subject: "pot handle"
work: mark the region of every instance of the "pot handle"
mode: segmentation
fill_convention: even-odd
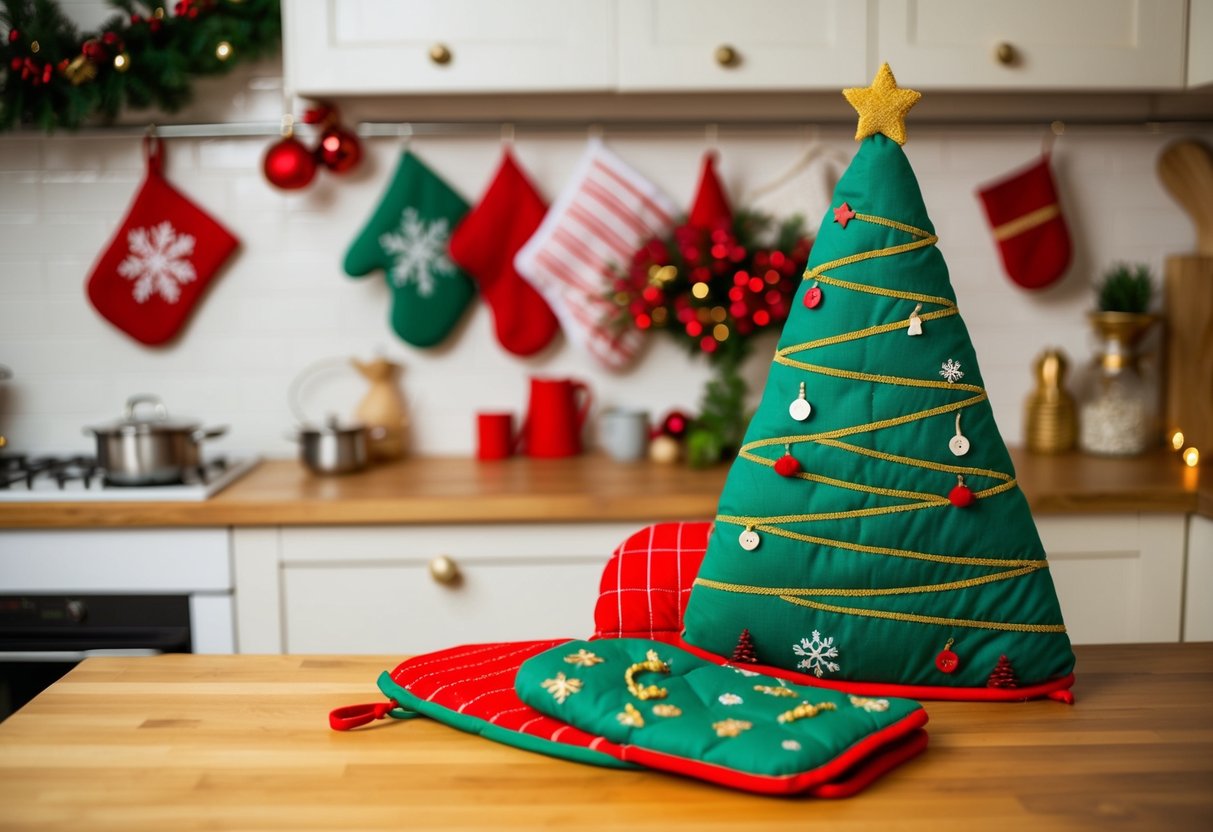
[[[225,435],[229,429],[228,425],[211,428],[201,428],[195,431],[190,435],[194,442],[199,442],[208,439],[216,438]]]
[[[124,412],[124,416],[127,421],[133,420],[135,416],[135,410],[138,405],[143,404],[153,404],[156,416],[160,420],[167,420],[169,414],[167,408],[160,397],[153,394],[137,394],[128,398],[125,404]]]

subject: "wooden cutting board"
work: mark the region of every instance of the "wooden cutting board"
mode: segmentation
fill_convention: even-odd
[[[1213,463],[1213,256],[1179,255],[1167,258],[1165,291],[1167,360],[1165,432],[1168,439],[1176,429],[1182,431],[1185,437],[1184,447],[1195,446],[1206,459]]]

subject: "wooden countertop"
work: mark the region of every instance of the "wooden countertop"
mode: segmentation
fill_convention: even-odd
[[[326,713],[337,706],[380,699],[373,679],[400,657],[184,656],[87,660],[0,726],[0,830],[172,830],[531,829],[723,830],[794,828],[931,830],[1192,830],[1213,828],[1213,644],[1079,647],[1074,707],[1047,701],[1009,704],[929,702],[929,750],[852,798],[840,801],[757,797],[661,773],[602,769],[506,747],[426,720],[388,721],[349,733],[330,732]]]
[[[416,458],[343,477],[312,476],[294,460],[269,460],[212,499],[201,503],[83,502],[45,503],[0,503],[0,527],[237,526],[334,524],[635,521],[639,524],[661,520],[713,517],[728,466],[702,470],[646,463],[619,464],[597,455],[555,460],[514,459],[486,464],[467,458]],[[1012,450],[1019,482],[1035,512],[1042,514],[1146,511],[1213,515],[1213,486],[1199,484],[1199,469],[1186,468],[1174,454],[1157,453],[1123,460],[1082,455],[1036,456]]]

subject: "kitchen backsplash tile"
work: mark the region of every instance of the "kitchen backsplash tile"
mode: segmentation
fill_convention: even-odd
[[[169,140],[168,177],[186,193],[234,229],[243,248],[212,286],[180,340],[162,349],[141,348],[98,317],[82,288],[92,262],[118,225],[142,174],[140,139],[65,135],[43,138],[0,135],[0,361],[16,372],[0,423],[15,449],[46,450],[90,447],[79,427],[116,416],[126,395],[159,392],[174,410],[233,429],[216,447],[290,457],[295,449],[281,437],[293,423],[286,394],[291,380],[316,360],[384,352],[406,364],[403,384],[413,419],[413,445],[423,453],[472,453],[474,412],[489,409],[522,409],[529,374],[583,377],[594,391],[596,406],[633,405],[658,414],[671,407],[694,408],[709,370],[663,339],[652,339],[634,370],[614,376],[562,341],[538,357],[518,360],[498,347],[488,309],[478,302],[446,343],[427,352],[400,343],[388,326],[389,294],[380,275],[356,282],[340,271],[344,251],[376,205],[403,147],[396,139],[366,140],[367,163],[345,179],[321,172],[308,191],[283,195],[265,184],[259,165],[269,139]],[[941,239],[940,245],[976,348],[1000,427],[1010,442],[1021,442],[1024,399],[1032,386],[1031,362],[1046,345],[1062,346],[1075,366],[1088,358],[1090,346],[1084,321],[1092,277],[1116,259],[1145,260],[1160,275],[1164,256],[1192,249],[1194,229],[1155,179],[1154,160],[1172,137],[1128,130],[1073,129],[1055,142],[1054,156],[1066,214],[1075,238],[1075,265],[1062,283],[1034,295],[1017,289],[1004,275],[974,188],[1031,160],[1040,152],[1043,128],[921,128],[913,129],[907,149]],[[719,135],[720,172],[735,199],[785,172],[814,140],[848,159],[855,148],[846,130],[833,128]],[[706,144],[702,133],[618,134],[607,132],[612,147],[684,205],[689,201]],[[500,158],[497,140],[424,138],[412,143],[429,165],[474,203]],[[518,130],[516,154],[549,198],[556,194],[582,153],[584,134],[530,136]],[[350,370],[320,373],[307,386],[304,404],[310,416],[351,412],[365,386]],[[270,111],[280,91],[246,86],[236,106]],[[774,340],[759,347],[745,371],[755,391],[760,390]],[[236,87],[217,81],[203,93],[201,121],[212,97],[235,96]]]

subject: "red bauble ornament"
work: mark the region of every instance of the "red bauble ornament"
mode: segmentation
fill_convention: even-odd
[[[975,500],[975,496],[970,488],[965,485],[962,477],[958,476],[958,484],[949,492],[948,499],[955,506],[959,508],[965,508],[972,504]]]
[[[949,674],[955,671],[959,665],[959,656],[949,648],[953,645],[953,640],[949,639],[943,650],[936,656],[935,661],[936,666],[941,672]]]
[[[686,413],[677,410],[673,410],[668,413],[663,420],[659,429],[660,433],[678,439],[683,438],[688,430],[691,419]]]
[[[787,477],[792,477],[801,471],[801,466],[794,456],[789,452],[776,461],[774,465],[775,470],[780,476]]]
[[[316,152],[317,160],[331,171],[338,174],[343,174],[356,167],[363,155],[361,141],[355,133],[338,126],[328,127],[322,134]]]
[[[9,31],[8,36],[8,41],[11,43],[16,43],[20,37],[20,33],[18,29],[14,28]]]
[[[804,306],[810,309],[815,309],[821,304],[823,296],[822,290],[816,285],[807,290],[803,299]]]
[[[263,160],[263,171],[266,178],[275,187],[285,190],[296,190],[307,186],[315,176],[317,165],[313,154],[294,135],[288,135],[272,145],[267,150]]]

